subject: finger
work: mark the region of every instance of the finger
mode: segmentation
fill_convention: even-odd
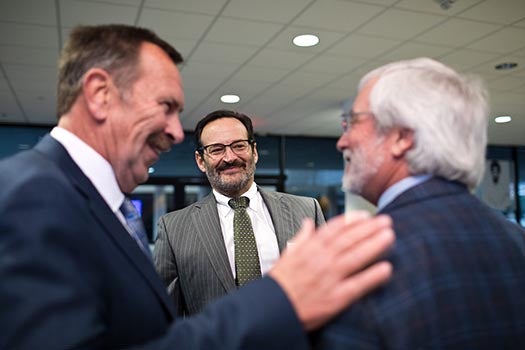
[[[391,228],[392,224],[392,220],[389,216],[381,215],[377,217],[355,221],[349,223],[344,220],[334,222],[334,224],[323,228],[323,230],[330,230],[325,234],[327,242],[331,245],[335,245],[334,251],[338,254],[345,252],[361,242],[362,241],[367,239],[373,235],[386,228]]]
[[[301,227],[297,234],[288,242],[291,243],[295,246],[299,245],[303,242],[308,241],[313,234],[315,230],[315,226],[314,221],[310,218],[304,218],[302,221]]]
[[[345,222],[349,223],[356,222],[366,219],[370,218],[372,216],[369,212],[361,210],[357,210],[355,211],[351,211],[347,212],[343,215],[345,219]]]

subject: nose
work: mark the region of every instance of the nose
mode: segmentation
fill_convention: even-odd
[[[177,115],[172,117],[168,119],[167,124],[165,129],[165,133],[172,139],[172,143],[175,144],[181,143],[184,139],[184,133],[180,120],[178,113]]]
[[[227,146],[226,148],[225,146],[225,152],[223,158],[224,161],[229,162],[237,158],[238,156],[232,151],[231,147]]]
[[[347,133],[343,133],[338,140],[336,144],[338,151],[342,152],[348,147],[347,136],[346,138]]]

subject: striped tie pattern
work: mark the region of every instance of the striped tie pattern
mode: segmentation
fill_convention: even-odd
[[[120,210],[124,216],[127,224],[129,225],[131,235],[135,240],[141,249],[151,261],[153,257],[149,248],[148,240],[146,234],[141,217],[130,199],[126,197],[123,203],[120,208]]]
[[[235,264],[237,278],[236,281],[237,285],[241,286],[250,281],[261,277],[261,272],[259,259],[255,237],[251,221],[246,210],[249,205],[249,198],[245,197],[231,199],[228,203],[234,210],[234,217],[233,221],[234,225]]]

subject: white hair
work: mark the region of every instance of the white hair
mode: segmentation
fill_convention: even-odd
[[[487,140],[488,104],[488,93],[482,81],[478,77],[462,75],[450,68],[434,60],[427,58],[417,58],[388,64],[371,71],[362,78],[359,85],[360,91],[370,80],[377,79],[371,91],[369,100],[371,112],[375,115],[378,131],[383,132],[395,126],[407,128],[414,131],[415,146],[407,152],[406,158],[411,174],[431,174],[466,184],[472,190],[479,182],[483,174],[485,153]]]

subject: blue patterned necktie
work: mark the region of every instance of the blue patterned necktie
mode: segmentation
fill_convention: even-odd
[[[261,277],[261,272],[259,259],[255,237],[251,221],[246,210],[249,204],[249,198],[245,197],[231,199],[228,203],[234,210],[234,233],[235,263],[237,279],[237,285],[241,286],[250,281]]]
[[[151,261],[152,257],[149,247],[148,241],[141,217],[132,202],[129,198],[125,197],[124,201],[120,208],[120,210],[124,216],[127,224],[130,230],[131,235],[135,240],[141,249]]]

